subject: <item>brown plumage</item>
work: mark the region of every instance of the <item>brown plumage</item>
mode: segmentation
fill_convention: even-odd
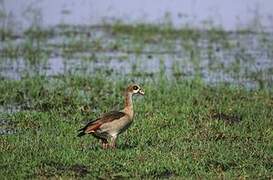
[[[119,134],[123,132],[131,125],[133,118],[133,113],[134,115],[133,109],[132,96],[135,94],[139,94],[144,95],[144,91],[136,84],[132,84],[134,85],[130,85],[126,88],[125,95],[125,106],[123,110],[119,111],[112,111],[103,115],[97,119],[88,123],[85,127],[84,127],[78,130],[81,132],[77,135],[80,137],[86,134],[91,134],[95,137],[101,140],[103,149],[104,148],[106,148],[110,147],[114,148],[116,143],[116,139]]]

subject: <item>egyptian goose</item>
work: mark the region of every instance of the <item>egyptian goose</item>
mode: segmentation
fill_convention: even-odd
[[[131,124],[133,120],[133,114],[134,116],[133,107],[132,96],[135,94],[139,94],[144,95],[144,91],[140,88],[140,86],[136,84],[132,84],[127,87],[125,93],[125,107],[123,110],[119,111],[112,111],[103,115],[97,119],[88,123],[85,127],[79,129],[80,133],[79,132],[78,137],[80,137],[86,134],[91,134],[95,137],[101,140],[102,144],[102,148],[105,149],[109,147],[111,148],[115,148],[117,136],[121,133],[125,131]]]

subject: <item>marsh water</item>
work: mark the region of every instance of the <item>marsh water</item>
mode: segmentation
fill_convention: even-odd
[[[0,50],[1,54],[0,69],[0,79],[20,79],[26,77],[39,75],[46,76],[55,76],[69,74],[90,75],[98,73],[103,73],[114,79],[131,74],[137,77],[151,78],[158,74],[173,78],[183,78],[188,79],[199,78],[209,84],[225,83],[244,86],[248,88],[271,87],[272,83],[273,60],[272,29],[273,5],[271,1],[230,1],[226,0],[219,2],[215,0],[202,1],[198,0],[191,1],[177,0],[171,2],[162,0],[156,2],[136,1],[92,1],[81,0],[77,1],[19,1],[15,0],[9,1],[2,0],[0,4],[1,36]],[[119,29],[112,26],[121,22],[133,26],[144,23],[147,27],[141,25],[135,30],[127,27]],[[151,28],[155,24],[161,31]],[[178,31],[183,31],[175,35],[169,35]],[[166,34],[166,29],[173,29]]]
[[[44,76],[56,76],[69,74],[89,76],[101,73],[108,76],[113,79],[123,77],[129,74],[137,77],[148,78],[152,78],[159,74],[171,78],[179,78],[190,79],[199,78],[209,84],[225,83],[243,86],[250,88],[271,87],[273,80],[273,35],[270,33],[242,32],[210,31],[190,30],[197,34],[187,37],[181,33],[169,39],[165,39],[165,35],[161,33],[146,32],[153,33],[142,39],[134,34],[128,34],[128,32],[120,32],[111,26],[103,26],[99,27],[56,27],[46,31],[41,31],[40,35],[34,36],[35,32],[32,32],[21,37],[14,37],[2,42],[0,49],[2,53],[1,60],[0,73],[1,79],[20,79],[26,77],[39,75]]]
[[[235,30],[238,28],[247,28],[245,27],[257,28],[257,26],[264,25],[263,29],[272,30],[273,28],[272,20],[273,14],[273,2],[270,0],[241,0],[237,1],[233,0],[181,0],[152,0],[148,1],[144,0],[134,0],[130,1],[124,0],[72,0],[61,0],[57,1],[51,0],[2,0],[0,3],[0,10],[4,16],[0,16],[0,18],[5,17],[4,21],[7,27],[9,25],[18,30],[26,28],[34,24],[38,24],[43,27],[54,26],[60,24],[83,25],[94,25],[117,20],[128,23],[142,22],[147,23],[161,23],[166,19],[171,21],[175,27],[189,25],[195,27],[207,27],[213,24],[222,27],[226,30]]]

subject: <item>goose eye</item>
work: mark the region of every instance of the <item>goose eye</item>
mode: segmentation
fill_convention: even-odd
[[[133,90],[138,90],[138,87],[137,86],[133,86]]]

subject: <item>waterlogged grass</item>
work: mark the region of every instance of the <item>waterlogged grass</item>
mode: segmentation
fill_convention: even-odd
[[[147,51],[147,47],[149,50],[151,45],[157,44],[158,47],[163,46],[163,52],[173,52],[175,47],[176,40],[182,41],[182,46],[187,50],[189,43],[195,43],[194,47],[191,46],[190,49],[195,48],[198,43],[205,38],[212,44],[217,43],[221,44],[225,48],[229,48],[228,34],[229,33],[221,29],[211,29],[207,31],[203,31],[187,27],[176,29],[170,25],[166,24],[159,25],[145,24],[140,23],[135,25],[129,25],[121,23],[117,23],[110,25],[106,24],[102,26],[95,27],[82,26],[78,27],[70,26],[58,26],[51,28],[43,29],[35,27],[28,28],[21,36],[16,36],[7,38],[3,38],[4,47],[1,48],[2,55],[0,56],[17,58],[22,54],[28,53],[28,49],[29,45],[33,46],[36,53],[35,48],[40,47],[43,49],[47,49],[48,53],[53,53],[56,48],[61,51],[64,56],[67,53],[85,52],[92,51],[112,52],[118,51],[134,53],[142,53]],[[21,43],[14,43],[17,39],[21,39]],[[156,53],[161,50],[157,48],[152,51]],[[5,36],[6,32],[1,34]],[[264,40],[268,40],[266,36]],[[57,42],[60,40],[61,38],[61,42]],[[38,48],[37,52],[40,52]]]
[[[147,42],[155,42],[156,38],[162,38],[161,41],[162,43],[163,38],[167,38],[164,40],[172,40],[177,38],[190,39],[196,39],[200,38],[200,31],[196,29],[185,27],[181,29],[176,29],[170,25],[166,24],[159,25],[147,24],[140,23],[135,25],[129,25],[121,23],[115,23],[111,29],[111,31],[113,35],[127,35],[135,38],[136,39],[141,40],[141,39]]]
[[[123,103],[122,90],[131,81],[125,80],[110,81],[103,77],[60,76],[53,78],[31,78],[18,81],[6,80],[0,81],[0,100],[1,106],[14,106],[20,110],[13,113],[1,112],[0,129],[16,130],[14,134],[5,134],[0,136],[1,143],[0,170],[1,177],[5,179],[38,178],[83,178],[87,179],[100,178],[104,179],[125,178],[224,178],[253,178],[273,178],[273,126],[272,122],[273,112],[273,96],[272,92],[264,90],[249,91],[232,87],[221,86],[211,87],[195,81],[176,80],[170,82],[163,78],[155,81],[144,82],[141,84],[145,91],[145,97],[134,97],[135,118],[132,127],[119,137],[117,149],[113,150],[102,150],[97,140],[91,136],[77,137],[77,130],[89,119],[93,119],[102,113],[115,108],[122,107]]]
[[[73,26],[63,25],[47,28],[43,28],[33,27],[27,30],[19,36],[15,35],[9,36],[1,39],[0,56],[1,62],[5,67],[1,76],[11,78],[23,77],[25,72],[30,72],[27,74],[34,74],[39,70],[38,74],[43,74],[44,68],[38,68],[47,65],[48,75],[63,74],[77,71],[84,68],[91,73],[96,73],[94,69],[100,69],[101,64],[99,63],[108,61],[111,66],[109,70],[118,73],[123,72],[120,67],[133,71],[137,70],[144,73],[153,75],[160,71],[158,64],[162,61],[169,76],[175,75],[176,79],[186,75],[189,79],[198,78],[210,83],[218,83],[224,82],[232,84],[243,85],[249,88],[271,88],[273,83],[272,76],[273,65],[271,60],[273,56],[272,49],[272,33],[247,31],[235,31],[229,32],[219,28],[210,28],[206,30],[195,29],[189,27],[175,28],[169,23],[164,23],[159,25],[145,24],[141,23],[130,25],[118,22],[113,24],[105,24],[101,26]],[[90,68],[86,67],[86,63],[95,64]],[[62,60],[58,67],[55,65],[58,59]],[[177,66],[174,72],[168,68]],[[77,66],[73,64],[85,64],[81,67]],[[38,69],[34,73],[28,69]],[[16,63],[16,67],[8,65]],[[11,76],[16,73],[14,77]]]

